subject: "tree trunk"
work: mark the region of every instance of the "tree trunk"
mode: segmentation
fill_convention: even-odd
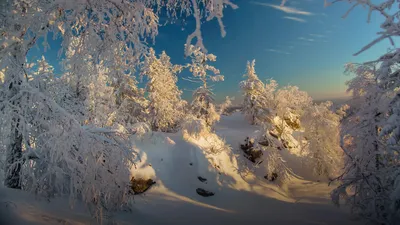
[[[10,103],[12,107],[10,118],[11,118],[11,122],[10,139],[6,151],[5,178],[4,184],[6,187],[19,189],[21,188],[20,179],[20,175],[22,163],[22,143],[21,122],[19,113],[21,106],[21,97],[14,97],[19,94],[24,74],[23,68],[24,64],[24,57],[22,53],[22,48],[21,44],[17,43],[14,48],[14,52],[10,58],[11,62],[8,67],[6,73],[5,80],[5,84],[8,85],[9,92],[8,95],[8,99],[13,99]]]
[[[22,158],[22,135],[19,130],[19,126],[20,120],[14,117],[12,120],[10,142],[7,147],[5,178],[4,185],[10,188],[21,189],[20,181],[20,177]]]

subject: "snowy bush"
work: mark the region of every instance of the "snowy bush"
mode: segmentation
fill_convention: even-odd
[[[184,121],[181,128],[184,135],[188,135],[195,138],[206,136],[208,136],[209,135],[211,131],[209,127],[205,121],[201,119],[198,119],[194,117],[190,117],[189,115]]]
[[[264,164],[265,172],[265,178],[271,181],[277,181],[281,184],[285,183],[286,182],[290,179],[291,175],[291,171],[286,164],[279,152],[275,149],[269,149],[264,151],[263,164]]]

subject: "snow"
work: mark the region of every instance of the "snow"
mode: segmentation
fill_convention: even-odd
[[[117,224],[172,224],[176,225],[185,224],[242,224],[246,223],[261,224],[361,224],[362,222],[351,217],[346,208],[336,208],[331,202],[329,195],[334,186],[328,186],[327,183],[310,181],[294,174],[287,182],[283,188],[262,178],[256,173],[249,172],[245,175],[242,161],[244,159],[238,150],[239,144],[248,136],[256,136],[260,127],[249,125],[242,114],[237,112],[229,116],[221,116],[221,121],[215,125],[215,133],[199,136],[184,135],[180,132],[171,134],[155,132],[151,134],[155,139],[148,139],[138,138],[135,147],[141,157],[141,161],[136,163],[136,168],[132,168],[131,172],[134,177],[153,178],[157,183],[144,194],[135,196],[132,212],[118,212],[111,219]],[[29,193],[0,187],[0,225],[41,224],[96,224],[82,204],[78,204],[72,209],[68,208],[68,200],[62,198],[47,200],[38,198]],[[289,153],[283,155],[284,159],[296,174],[300,168],[295,162],[297,156]],[[196,188],[203,188],[216,194],[211,197],[205,198],[196,193]],[[211,148],[216,142],[219,147],[216,152]],[[198,180],[198,175],[208,180],[203,183]],[[302,175],[308,172],[303,168]]]

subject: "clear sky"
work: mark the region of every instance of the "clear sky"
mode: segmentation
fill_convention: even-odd
[[[344,64],[348,62],[361,62],[374,59],[386,51],[389,46],[389,42],[385,41],[366,52],[356,57],[352,54],[377,37],[381,20],[379,15],[373,13],[371,23],[367,23],[367,11],[360,7],[355,9],[346,19],[342,18],[350,6],[346,3],[337,3],[325,8],[322,0],[287,0],[285,11],[278,8],[280,0],[235,0],[240,9],[235,10],[227,9],[224,14],[224,23],[226,27],[227,34],[226,38],[221,38],[216,20],[205,24],[202,28],[206,46],[210,53],[217,55],[217,60],[215,64],[225,76],[225,81],[215,85],[215,92],[219,98],[226,95],[239,97],[240,93],[238,89],[238,84],[243,77],[247,60],[256,59],[256,71],[260,79],[265,80],[271,78],[276,79],[280,85],[296,85],[310,93],[313,98],[318,99],[334,98],[344,96],[346,88],[345,83],[350,77],[343,74]],[[173,62],[179,63],[183,62],[183,46],[186,36],[192,31],[190,21],[184,31],[179,24],[160,28],[160,34],[156,41],[156,50],[165,49],[172,58]]]
[[[256,59],[256,71],[259,77],[263,81],[270,78],[277,80],[280,85],[295,85],[308,92],[315,100],[336,98],[344,96],[346,88],[344,82],[351,78],[343,74],[344,64],[348,62],[361,62],[374,59],[386,51],[389,46],[389,41],[384,41],[358,56],[351,55],[375,38],[379,29],[379,24],[382,19],[378,14],[372,14],[371,23],[367,23],[367,11],[361,7],[354,10],[346,19],[341,19],[350,6],[346,3],[337,3],[325,8],[322,0],[288,0],[285,8],[279,8],[280,0],[231,0],[239,6],[235,11],[229,8],[225,10],[223,19],[227,33],[225,38],[221,37],[216,20],[202,24],[203,39],[209,52],[217,55],[217,62],[212,65],[220,69],[225,78],[224,82],[214,84],[214,91],[218,99],[222,99],[227,95],[239,99],[241,95],[238,85],[243,78],[247,60]],[[175,24],[160,27],[160,33],[156,40],[154,47],[158,53],[164,50],[170,55],[173,63],[188,63],[184,58],[184,44],[188,35],[194,30],[194,20],[189,18],[184,26],[179,22]],[[57,47],[60,41],[51,41],[52,49],[44,55],[57,68]],[[179,85],[184,91],[184,98],[190,98],[190,93],[196,86],[180,79]],[[185,72],[179,76],[190,76],[189,72]]]

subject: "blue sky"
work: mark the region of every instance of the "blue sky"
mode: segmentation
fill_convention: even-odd
[[[341,97],[345,95],[345,81],[352,78],[343,74],[345,62],[361,62],[374,59],[386,51],[390,46],[388,41],[384,41],[358,56],[352,54],[377,37],[381,20],[379,14],[372,14],[371,23],[367,23],[367,11],[361,7],[354,10],[346,19],[341,19],[350,6],[346,3],[337,3],[325,8],[322,0],[288,0],[285,8],[279,8],[280,0],[232,0],[240,7],[235,10],[229,8],[225,10],[223,19],[227,33],[225,38],[221,37],[217,21],[211,21],[203,24],[202,29],[205,44],[209,52],[217,55],[217,62],[213,64],[225,75],[225,81],[214,85],[214,91],[218,99],[222,99],[226,96],[230,96],[240,99],[241,94],[238,85],[243,78],[247,60],[256,59],[256,71],[260,79],[265,80],[271,78],[277,80],[280,85],[295,85],[308,92],[316,100]],[[181,23],[171,24],[160,28],[160,33],[154,46],[157,52],[164,50],[170,55],[173,63],[186,63],[183,50],[187,35],[193,31],[194,21],[189,18],[183,27]],[[46,52],[45,57],[57,68],[57,52],[59,41],[50,42],[52,50]],[[184,91],[184,97],[190,99],[191,91],[197,86],[180,79],[178,84]],[[180,76],[190,76],[189,72],[183,72]]]
[[[275,7],[280,4],[280,0],[236,0],[235,2],[240,8],[236,10],[226,9],[223,18],[227,33],[225,39],[220,36],[217,22],[213,21],[203,25],[202,30],[206,46],[210,53],[217,55],[217,61],[214,65],[225,75],[225,82],[215,84],[215,92],[220,100],[225,95],[239,97],[238,83],[242,80],[247,60],[256,59],[256,71],[261,80],[272,78],[276,79],[280,85],[296,85],[310,93],[313,98],[318,99],[334,98],[344,96],[346,88],[345,83],[350,77],[343,74],[344,64],[348,62],[361,62],[374,59],[386,51],[389,46],[388,41],[384,41],[366,52],[356,57],[352,54],[377,37],[376,32],[379,31],[380,16],[376,14],[372,15],[371,23],[367,23],[367,12],[362,8],[357,8],[345,19],[341,19],[350,6],[346,3],[337,3],[325,8],[322,0],[288,0],[285,10]],[[160,34],[156,41],[156,50],[165,49],[175,63],[183,63],[183,45],[187,35],[192,31],[190,22],[183,32],[180,25],[171,25],[160,28]],[[187,83],[181,82],[181,86],[188,87]]]

